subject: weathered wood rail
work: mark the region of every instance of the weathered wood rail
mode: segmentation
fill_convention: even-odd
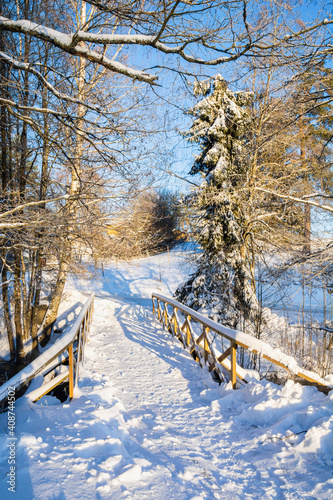
[[[57,386],[67,380],[69,381],[69,398],[73,399],[74,388],[77,384],[79,375],[79,366],[84,360],[84,347],[87,340],[94,309],[94,294],[92,294],[82,308],[78,316],[70,330],[60,338],[50,347],[31,363],[0,387],[0,404],[4,409],[7,399],[8,391],[19,391],[37,377],[42,376],[44,380],[41,386],[30,392],[27,395],[31,401],[35,402],[51,391]]]
[[[225,327],[207,318],[195,311],[168,297],[155,293],[152,296],[153,313],[157,312],[158,318],[165,328],[180,340],[184,346],[201,365],[208,364],[210,371],[214,370],[222,382],[226,369],[229,374],[232,386],[236,390],[237,379],[240,383],[247,383],[249,379],[248,372],[238,365],[236,361],[236,352],[238,346],[250,351],[283,368],[298,377],[317,387],[324,392],[328,392],[332,389],[325,380],[313,372],[300,368],[295,359],[288,355],[282,353],[279,349],[271,347],[270,345],[243,332]],[[201,333],[196,334],[190,320],[200,324]],[[221,341],[221,352],[216,345],[216,339],[216,335]],[[180,321],[178,312],[184,313],[185,319]],[[224,338],[227,342],[228,347],[224,346]]]

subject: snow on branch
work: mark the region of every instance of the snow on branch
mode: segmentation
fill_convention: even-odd
[[[81,42],[93,43],[105,45],[133,45],[150,46],[161,52],[168,54],[174,54],[178,55],[188,62],[205,65],[216,65],[232,61],[237,59],[247,52],[250,48],[248,44],[241,47],[233,54],[211,59],[205,59],[191,55],[185,52],[185,48],[192,43],[200,43],[205,46],[204,34],[193,39],[188,36],[181,45],[173,46],[164,44],[158,40],[159,35],[117,34],[102,34],[88,33],[84,31],[79,31],[73,34],[66,34],[39,24],[26,20],[13,20],[0,16],[0,31],[7,31],[21,33],[43,40],[75,56],[83,57],[93,62],[100,64],[106,68],[137,80],[153,84],[158,77],[147,73],[143,71],[134,69],[112,59],[107,58],[102,54],[90,49],[85,46]],[[229,52],[224,47],[223,52]]]
[[[281,46],[284,43],[290,42],[292,41],[301,39],[305,35],[310,34],[319,29],[323,27],[330,27],[333,23],[333,19],[328,19],[326,18],[318,22],[309,26],[304,27],[297,31],[290,30],[290,34],[286,35],[272,43],[263,43],[265,42],[258,43],[254,43],[253,46],[254,47],[265,51],[274,49]]]
[[[154,75],[150,75],[142,71],[131,68],[119,62],[110,59],[99,53],[84,46],[78,45],[79,41],[76,34],[68,35],[39,24],[26,20],[21,20],[13,21],[0,15],[0,31],[7,31],[21,33],[46,41],[72,55],[85,58],[86,59],[99,64],[106,68],[137,80],[153,84],[157,77]]]
[[[176,54],[180,56],[185,60],[189,62],[207,65],[217,65],[223,63],[229,62],[240,57],[241,52],[234,55],[220,57],[212,59],[204,59],[185,53],[185,47],[194,42],[203,41],[202,37],[196,38],[193,40],[189,38],[182,45],[174,46],[167,45],[159,41],[157,36],[124,34],[99,34],[89,33],[82,31],[78,31],[77,35],[75,35],[77,42],[82,42],[99,43],[105,45],[123,44],[126,45],[139,45],[150,46],[166,54]]]

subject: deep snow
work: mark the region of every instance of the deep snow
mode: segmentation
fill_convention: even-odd
[[[96,293],[94,318],[89,342],[86,347],[85,365],[80,374],[79,386],[71,403],[61,404],[54,398],[47,396],[34,405],[25,398],[18,399],[16,407],[16,494],[8,492],[8,414],[0,414],[0,479],[1,499],[116,499],[129,498],[137,500],[192,499],[333,499],[333,390],[328,397],[311,387],[303,387],[290,381],[283,387],[265,381],[249,383],[244,389],[233,391],[229,385],[215,385],[207,371],[200,368],[177,340],[164,331],[152,315],[150,297],[152,290],[169,296],[187,273],[183,254],[178,250],[171,255],[169,263],[167,254],[140,260],[124,266],[113,264],[104,265],[105,277],[101,273],[92,281],[73,279],[67,286],[62,311],[84,302],[92,290]]]

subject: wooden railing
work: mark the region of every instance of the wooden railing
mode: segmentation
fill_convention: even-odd
[[[83,307],[69,332],[66,333],[31,363],[0,387],[0,405],[4,408],[6,404],[7,396],[9,391],[18,393],[25,386],[29,385],[30,381],[38,376],[43,376],[44,380],[41,386],[27,394],[30,400],[34,402],[50,392],[57,386],[68,379],[69,381],[69,398],[73,399],[74,388],[78,381],[80,363],[83,363],[84,357],[84,347],[87,340],[90,326],[92,319],[94,304],[94,294],[92,294]],[[68,365],[64,367],[64,362]]]
[[[238,365],[236,361],[236,352],[238,346],[250,351],[281,367],[310,384],[317,386],[322,391],[327,393],[332,389],[325,380],[314,373],[299,367],[295,359],[290,356],[284,354],[278,349],[272,347],[268,344],[245,333],[225,327],[172,299],[159,294],[152,294],[153,313],[157,312],[158,318],[165,328],[180,340],[185,348],[188,348],[193,357],[202,365],[207,363],[210,371],[214,370],[219,379],[224,381],[225,368],[229,374],[232,386],[236,390],[236,382],[247,383],[249,379],[248,372]],[[198,323],[200,331],[196,333],[191,321]],[[180,321],[178,311],[184,315],[184,319]],[[221,343],[221,351],[217,344],[217,338]]]

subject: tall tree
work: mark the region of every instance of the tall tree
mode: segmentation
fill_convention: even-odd
[[[234,327],[244,327],[244,322],[258,311],[255,294],[253,245],[251,234],[247,230],[247,210],[244,204],[244,196],[237,197],[241,187],[246,183],[250,165],[246,155],[246,135],[250,120],[249,110],[247,106],[252,97],[251,94],[240,92],[234,93],[228,88],[224,79],[218,75],[212,83],[200,83],[196,89],[197,93],[206,96],[189,111],[196,118],[188,134],[189,140],[200,144],[201,153],[197,156],[191,174],[201,173],[204,178],[202,185],[192,196],[191,201],[198,212],[198,225],[195,236],[203,251],[198,261],[198,268],[188,281],[175,292],[178,299],[195,309],[206,310],[212,318]]]

